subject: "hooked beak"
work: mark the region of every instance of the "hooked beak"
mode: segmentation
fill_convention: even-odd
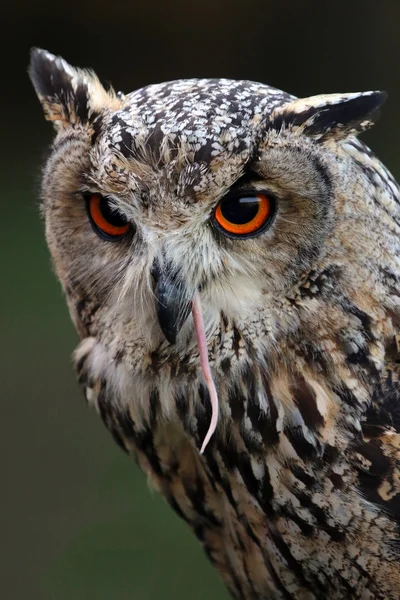
[[[154,281],[154,292],[156,299],[156,307],[159,324],[162,331],[165,337],[170,344],[175,344],[177,336],[190,313],[192,297],[189,293],[179,274],[167,263],[160,264],[159,260],[155,259],[151,271]]]

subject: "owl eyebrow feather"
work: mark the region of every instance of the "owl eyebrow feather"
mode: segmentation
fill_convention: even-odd
[[[235,191],[247,187],[251,187],[252,183],[263,180],[263,177],[254,170],[250,164],[245,170],[243,174],[236,180],[234,182],[230,187],[228,191]]]

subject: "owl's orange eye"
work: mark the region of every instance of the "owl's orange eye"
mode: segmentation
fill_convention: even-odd
[[[115,208],[107,198],[99,194],[89,194],[86,198],[88,215],[93,228],[98,235],[109,241],[116,241],[125,235],[132,227],[131,223],[127,221],[125,217]]]
[[[263,193],[258,194],[228,195],[220,201],[215,210],[214,215],[215,222],[220,230],[230,237],[240,237],[238,238],[252,237],[262,232],[271,221],[275,211],[275,203],[271,197]]]

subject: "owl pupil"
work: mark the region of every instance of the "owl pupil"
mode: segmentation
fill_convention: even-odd
[[[114,225],[112,226],[120,227],[126,224],[127,222],[126,220],[116,208],[112,206],[106,198],[102,197],[100,201],[99,206],[101,212],[103,216],[109,224]]]
[[[224,217],[228,222],[239,225],[248,223],[256,217],[259,209],[259,200],[255,197],[240,197],[242,198],[227,200],[221,204],[221,211]]]

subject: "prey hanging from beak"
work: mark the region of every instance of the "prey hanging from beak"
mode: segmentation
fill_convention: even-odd
[[[203,374],[209,393],[212,410],[210,425],[200,450],[200,454],[203,454],[216,428],[218,422],[219,410],[218,396],[208,360],[208,349],[199,291],[195,292],[191,300],[188,299],[187,291],[180,277],[170,269],[165,267],[161,268],[156,260],[151,271],[155,281],[154,292],[157,302],[157,315],[160,327],[170,345],[175,344],[178,333],[187,319],[191,311],[196,334],[201,366]]]
[[[205,438],[201,447],[200,454],[203,454],[206,447],[215,431],[218,421],[219,406],[217,393],[214,381],[213,380],[208,358],[208,350],[203,317],[202,312],[199,292],[196,290],[192,303],[192,314],[196,333],[201,365],[205,381],[209,392],[212,411],[211,421]]]

